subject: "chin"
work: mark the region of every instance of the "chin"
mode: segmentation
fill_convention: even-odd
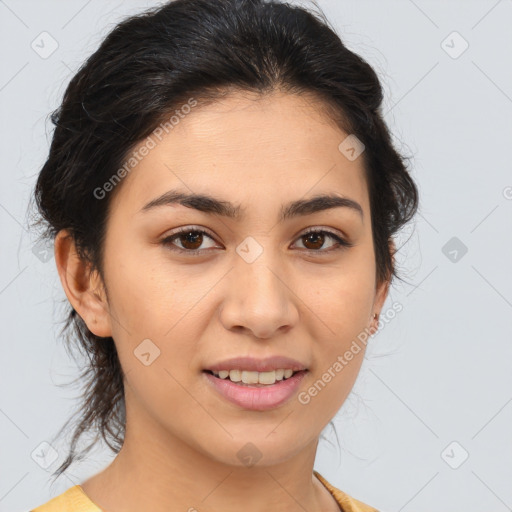
[[[209,457],[223,464],[237,468],[266,467],[271,467],[285,462],[304,449],[303,440],[297,439],[295,443],[293,438],[283,430],[281,435],[276,432],[269,433],[275,425],[268,430],[263,429],[254,435],[234,436],[224,443],[218,443],[212,440],[218,450],[212,453],[210,445],[208,452]]]

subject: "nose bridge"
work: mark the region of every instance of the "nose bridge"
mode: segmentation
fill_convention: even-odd
[[[250,264],[242,261],[237,262],[237,267],[240,271],[236,273],[240,283],[240,289],[244,298],[255,302],[255,306],[260,301],[270,306],[270,302],[280,301],[283,297],[282,282],[274,275],[279,272],[279,265],[273,264],[269,257],[260,256],[256,261]]]
[[[237,247],[234,262],[234,268],[230,275],[229,289],[222,308],[223,320],[226,328],[239,327],[244,327],[252,331],[258,337],[269,337],[277,330],[285,326],[289,326],[295,322],[298,316],[293,299],[293,295],[286,283],[283,267],[280,263],[278,254],[273,250],[248,237]]]
[[[261,308],[267,309],[271,308],[279,308],[281,303],[286,299],[282,282],[277,278],[275,274],[280,272],[280,267],[278,259],[274,251],[270,248],[268,242],[265,248],[253,239],[242,242],[237,249],[238,261],[235,258],[236,274],[240,284],[240,291],[245,302],[250,304],[254,310]]]

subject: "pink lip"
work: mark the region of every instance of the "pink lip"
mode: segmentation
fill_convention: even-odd
[[[228,379],[222,379],[203,370],[203,374],[211,385],[225,398],[232,403],[245,409],[262,411],[271,409],[283,404],[294,395],[307,372],[307,371],[299,371],[286,380],[278,381],[274,384],[261,387],[243,386]]]
[[[264,372],[279,369],[291,369],[295,371],[307,370],[306,366],[298,361],[284,356],[275,356],[262,359],[246,356],[248,357],[239,357],[228,359],[208,367],[207,370],[218,372],[221,370],[230,370],[237,369],[242,370]]]

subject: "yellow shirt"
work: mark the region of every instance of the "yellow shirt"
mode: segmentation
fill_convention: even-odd
[[[60,495],[52,499],[46,503],[32,510],[31,512],[102,512],[102,509],[97,506],[85,493],[80,485],[75,485]],[[351,497],[342,491],[334,487],[317,472],[314,470],[313,472],[321,482],[329,491],[339,505],[342,512],[378,512],[378,510]]]

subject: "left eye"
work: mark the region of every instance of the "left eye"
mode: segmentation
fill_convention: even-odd
[[[162,240],[162,244],[177,252],[186,253],[190,255],[200,255],[207,249],[199,249],[203,242],[204,236],[212,240],[214,239],[206,232],[198,229],[184,228]],[[354,245],[339,236],[326,230],[310,230],[300,236],[299,240],[305,239],[307,244],[313,245],[313,248],[305,247],[305,250],[312,253],[317,252],[323,253],[348,247]],[[319,250],[324,245],[325,240],[329,238],[335,242],[330,248]],[[180,241],[181,247],[175,246],[175,240]]]
[[[354,244],[352,244],[339,236],[329,231],[323,230],[311,230],[299,236],[299,240],[304,239],[310,240],[307,243],[313,242],[314,249],[307,248],[305,249],[311,252],[328,252],[346,247],[350,247]],[[320,251],[316,250],[323,246],[326,238],[330,238],[330,239],[335,241],[336,243],[332,245],[330,249]]]

